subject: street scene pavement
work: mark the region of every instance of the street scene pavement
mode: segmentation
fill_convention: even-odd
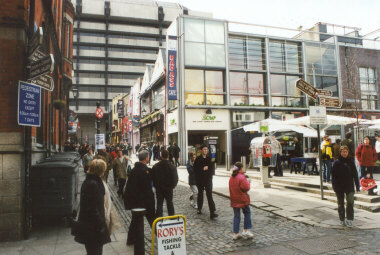
[[[380,239],[380,231],[376,229],[361,229],[361,225],[371,225],[378,226],[379,219],[376,213],[365,212],[359,209],[355,210],[354,229],[340,227],[335,204],[327,201],[319,201],[315,198],[305,197],[302,192],[260,188],[259,182],[252,181],[251,203],[252,219],[254,237],[250,239],[241,238],[235,241],[232,240],[232,226],[233,212],[228,197],[228,187],[229,173],[224,170],[218,169],[214,179],[214,199],[219,217],[210,221],[207,203],[205,198],[202,214],[198,215],[195,209],[191,206],[189,201],[190,191],[187,181],[187,172],[185,167],[179,167],[178,172],[180,181],[174,192],[174,202],[176,213],[184,215],[187,220],[187,254],[234,254],[238,255],[255,254],[378,254]],[[12,255],[17,254],[29,255],[50,254],[55,255],[64,254],[68,255],[85,254],[85,249],[83,245],[76,243],[70,233],[70,228],[66,226],[62,220],[46,221],[44,225],[35,229],[27,241],[0,243],[0,254]],[[133,246],[126,246],[126,239],[131,217],[130,211],[124,210],[122,200],[118,198],[111,174],[109,181],[110,190],[115,205],[123,223],[123,227],[111,236],[112,242],[104,246],[104,254],[108,255],[121,254],[133,254]],[[151,231],[145,219],[145,248],[146,254],[150,254],[151,244]],[[299,217],[300,211],[310,217]],[[81,181],[84,177],[83,170],[81,172]],[[164,215],[168,214],[164,205]]]

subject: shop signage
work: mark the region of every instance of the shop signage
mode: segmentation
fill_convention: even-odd
[[[310,106],[310,125],[323,125],[327,124],[326,109],[326,107],[324,106]]]
[[[340,108],[342,107],[342,103],[340,99],[336,97],[320,97],[320,105],[322,105],[328,107],[336,108]]]
[[[52,54],[48,54],[50,55],[44,57],[41,59],[37,61],[32,63],[31,66],[29,75],[29,79],[32,79],[38,76],[53,72],[54,70],[54,58]]]
[[[117,109],[118,114],[118,118],[123,118],[124,116],[124,104],[123,100],[119,99],[121,100],[118,100]]]
[[[230,126],[230,115],[228,110],[212,110],[212,114],[205,114],[205,110],[197,109],[188,109],[186,112],[186,126],[188,130],[228,130]]]
[[[156,223],[157,245],[158,255],[186,255],[186,231],[184,218],[180,217],[175,219],[164,219]]]
[[[169,113],[168,112],[167,119],[168,123],[167,128],[167,132],[168,134],[177,133],[178,131],[178,110],[174,110],[173,112]]]
[[[21,81],[19,81],[18,100],[18,115],[17,117],[19,125],[32,126],[40,127],[41,123],[41,88],[35,85],[31,84]]]
[[[107,148],[105,146],[105,135],[103,134],[95,134],[95,146],[97,150],[99,149],[103,149]]]
[[[36,77],[32,79],[29,79],[28,82],[38,86],[49,91],[53,91],[54,89],[54,82],[53,78],[48,75],[43,75]]]
[[[315,88],[309,83],[300,78],[296,82],[296,88],[297,88],[306,94],[310,97],[314,99],[316,99],[318,91],[319,90]]]
[[[177,51],[176,47],[177,41],[177,37],[175,36],[168,36],[168,60],[167,65],[168,63],[167,74],[167,82],[168,100],[177,100],[177,88],[176,84],[177,80],[177,69],[176,65],[177,57]]]

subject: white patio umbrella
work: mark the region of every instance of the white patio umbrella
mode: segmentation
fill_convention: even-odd
[[[380,119],[374,119],[376,120],[373,120],[367,121],[371,124],[376,125],[380,125]]]
[[[371,126],[367,127],[370,129],[379,129],[380,131],[380,124]]]
[[[354,118],[339,116],[331,115],[327,115],[327,125],[331,126],[332,125],[345,125],[352,124],[357,122],[357,120],[358,119]],[[306,116],[302,117],[289,120],[284,121],[283,124],[288,125],[310,125],[310,116]],[[359,119],[359,123],[362,123],[367,121]]]

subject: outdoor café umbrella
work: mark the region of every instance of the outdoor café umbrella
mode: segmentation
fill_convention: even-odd
[[[358,120],[359,122],[360,123],[367,122],[367,121],[359,119],[347,117],[341,116],[330,115],[326,115],[327,119],[327,124],[328,126],[337,125],[346,125],[356,123]],[[310,125],[310,116],[306,116],[302,117],[289,120],[284,121],[283,124],[288,125]]]

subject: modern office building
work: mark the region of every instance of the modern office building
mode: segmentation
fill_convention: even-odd
[[[108,115],[112,110],[110,106],[112,98],[121,93],[127,93],[138,77],[144,74],[146,64],[153,64],[160,46],[165,46],[166,29],[179,14],[211,17],[210,13],[196,12],[188,9],[178,4],[149,0],[112,0],[108,1],[98,0],[72,0],[76,10],[76,18],[74,26],[74,72],[73,85],[70,97],[70,109],[77,113],[79,117],[80,129],[77,134],[79,141],[84,142],[84,138],[88,138],[89,144],[94,143],[96,102],[99,101],[105,113],[100,126],[101,133],[111,133],[111,127],[108,123]]]

